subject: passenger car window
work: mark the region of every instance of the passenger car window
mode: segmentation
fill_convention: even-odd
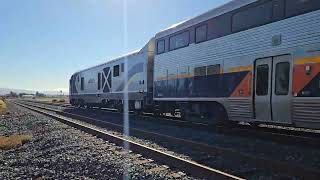
[[[276,63],[276,70],[275,87],[275,94],[278,95],[288,95],[289,90],[289,86],[290,70],[290,64],[287,62]]]
[[[273,10],[272,11],[273,6],[272,1],[269,1],[269,2],[244,10],[235,14],[234,15],[232,21],[232,28],[233,32],[241,31],[244,30],[259,26],[268,23],[272,22]]]
[[[315,10],[319,9],[320,7],[320,1],[318,0],[287,0],[286,3],[286,17],[289,17],[301,14]]]
[[[218,65],[211,65],[207,66],[207,75],[211,75],[220,74],[220,64],[216,64]]]
[[[262,65],[257,66],[257,70],[256,87],[256,94],[259,96],[263,96],[268,95],[269,83],[269,66],[266,64]]]
[[[158,40],[157,47],[157,54],[160,54],[165,52],[165,40],[160,40],[159,42]]]
[[[180,48],[185,47],[189,45],[189,31],[186,31],[184,32],[174,36],[170,37],[170,50],[174,50]]]
[[[221,15],[217,17],[216,17],[208,22],[208,39],[214,39],[231,34],[231,15],[229,14],[223,14],[225,15]]]
[[[196,67],[194,71],[194,76],[206,76],[206,66],[201,66],[203,67]]]
[[[207,40],[207,29],[208,31],[207,27],[208,29],[207,25],[203,25],[201,26],[196,28],[196,43],[198,43],[203,42]]]
[[[113,67],[113,77],[118,77],[120,74],[119,69],[120,71],[120,69],[119,65],[117,65]]]

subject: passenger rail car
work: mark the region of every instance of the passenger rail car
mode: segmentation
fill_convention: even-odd
[[[154,100],[158,102],[161,111],[170,112],[174,109],[180,109],[182,115],[190,117],[195,114],[211,121],[221,121],[227,119],[234,121],[263,122],[285,124],[293,124],[304,127],[319,128],[320,124],[320,32],[320,0],[237,0],[158,33],[155,37],[157,46],[154,68],[155,68]]]
[[[146,106],[151,105],[153,96],[152,91],[153,77],[154,39],[151,39],[144,48],[140,50],[97,66],[80,71],[72,75],[70,82],[70,102],[72,105],[83,106],[97,106],[114,108],[122,110],[124,97],[124,92],[128,92],[129,106],[130,109],[142,110]]]
[[[70,86],[71,102],[78,105],[101,104],[120,108],[123,101],[123,88],[121,74],[127,72],[131,75],[131,69],[137,61],[145,65],[138,79],[128,81],[129,100],[133,109],[145,110],[150,109],[156,114],[161,115],[169,113],[174,114],[179,113],[188,120],[205,121],[211,123],[236,122],[243,121],[251,123],[267,123],[287,125],[299,127],[320,128],[320,0],[234,0],[226,4],[196,17],[173,26],[156,34],[153,40],[146,45],[139,53],[135,53],[99,66],[75,73],[70,80]],[[120,77],[113,77],[117,70],[116,66],[122,64],[125,57],[128,61],[128,69],[123,72],[119,72]],[[102,82],[100,86],[95,82]]]

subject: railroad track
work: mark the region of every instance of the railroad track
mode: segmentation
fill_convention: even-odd
[[[156,139],[160,138],[165,140],[169,143],[173,143],[177,145],[198,150],[200,152],[205,152],[209,154],[217,154],[215,153],[223,154],[224,157],[233,159],[236,161],[244,161],[253,164],[257,167],[270,170],[273,172],[277,172],[284,173],[298,177],[310,179],[317,179],[320,175],[320,170],[293,164],[262,158],[248,154],[237,152],[231,149],[222,148],[186,140],[168,136],[166,135],[150,132],[139,129],[130,128],[130,134],[134,134],[136,136],[144,137],[148,137],[148,139]],[[71,113],[67,113],[60,110],[45,107],[33,104],[17,103],[17,104],[33,110],[44,114],[43,110],[44,111],[50,111],[51,113],[50,117],[53,117],[59,120],[60,116],[76,119],[88,123],[96,125],[100,127],[107,127],[122,132],[124,126],[100,120]],[[198,168],[203,166],[197,163],[198,167],[195,170],[184,162],[184,165],[178,164],[178,160],[167,160],[163,154],[158,157],[149,157],[162,162],[168,163],[173,167],[182,168],[191,174],[201,174],[202,178],[206,178],[216,176],[216,172],[221,176],[220,171],[204,166],[207,168],[205,170]],[[153,152],[144,153],[139,151],[145,151],[142,148],[132,149],[138,152],[147,156],[154,154]],[[117,144],[122,145],[125,140],[123,138],[114,141]],[[240,178],[235,176],[228,174],[227,175],[231,176],[227,178]],[[78,127],[78,125],[74,125],[69,122],[65,122],[65,123]],[[90,132],[95,132],[91,134],[97,133],[92,130],[84,130]],[[213,171],[212,173],[208,172],[208,170]],[[132,145],[135,147],[138,145],[134,144]],[[81,130],[84,127],[80,127]],[[133,141],[128,143],[134,143]]]
[[[199,164],[195,162],[178,157],[158,150],[133,141],[101,130],[85,123],[73,120],[68,117],[62,116],[57,114],[58,111],[52,109],[35,106],[28,104],[14,103],[31,110],[42,114],[55,119],[63,123],[81,130],[85,132],[89,133],[98,137],[112,142],[122,147],[125,144],[129,145],[130,149],[131,150],[140,154],[146,157],[151,158],[159,162],[161,162],[173,167],[180,169],[189,174],[195,177],[209,179],[215,178],[222,179],[228,179],[243,180],[243,178],[235,176],[213,168]]]
[[[160,123],[174,126],[183,127],[195,128],[209,132],[213,132],[234,135],[248,137],[252,137],[273,142],[277,142],[283,144],[291,145],[296,146],[306,146],[314,148],[320,148],[320,133],[313,133],[302,131],[298,131],[281,129],[265,127],[264,126],[260,127],[255,127],[244,125],[234,125],[226,127],[222,126],[210,127],[208,124],[202,123],[189,122],[175,117],[169,117],[163,118],[155,117],[151,114],[145,114],[140,116],[139,114],[140,120],[153,121]],[[104,111],[110,113],[121,114],[115,110],[111,109],[103,108],[105,109],[92,108],[91,111]],[[28,101],[32,103],[37,103],[56,106],[61,106],[61,104],[54,104],[47,102],[40,102]],[[70,107],[75,108],[68,104],[63,104],[62,108],[63,107]]]

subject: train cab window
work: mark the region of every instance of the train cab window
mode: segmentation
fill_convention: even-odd
[[[275,86],[275,94],[278,95],[288,95],[289,90],[289,86],[290,70],[290,64],[287,62],[276,63],[276,69]]]
[[[173,50],[188,46],[189,44],[190,39],[189,35],[189,31],[184,31],[186,32],[183,32],[177,35],[173,36],[169,38],[170,44],[170,51]]]
[[[203,42],[207,40],[207,32],[208,28],[207,25],[203,25],[196,28],[196,43],[198,43]]]
[[[262,65],[257,66],[257,70],[256,87],[256,94],[259,96],[263,96],[268,95],[269,83],[269,66],[266,64]]]
[[[319,9],[320,9],[320,1],[318,0],[287,0],[286,3],[285,7],[286,11],[286,17],[289,17],[297,15],[302,14],[313,11]]]
[[[203,67],[196,67],[194,70],[194,76],[206,76],[206,66],[201,66]]]
[[[264,3],[257,6],[246,9],[237,13],[233,15],[232,22],[232,31],[235,32],[245,30],[259,26],[265,24],[272,22],[273,12],[272,7],[273,9],[273,5],[272,0],[268,2]]]
[[[121,63],[121,72],[124,72],[124,63]]]
[[[161,54],[165,52],[165,40],[161,40],[157,42],[157,54]]]
[[[98,73],[98,90],[102,89],[101,88],[101,73]]]
[[[113,77],[117,77],[120,76],[120,67],[121,66],[117,65],[113,67]]]
[[[80,80],[78,75],[77,78],[78,83]]]
[[[220,64],[216,64],[218,65],[211,65],[207,66],[207,75],[213,75],[220,74]]]
[[[84,90],[84,77],[81,77],[81,90]]]

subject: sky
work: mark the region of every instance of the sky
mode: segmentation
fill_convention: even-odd
[[[43,91],[62,90],[67,91],[69,78],[75,72],[82,69],[106,62],[127,53],[141,48],[159,31],[179,22],[196,16],[225,3],[231,0],[108,0],[0,0],[0,88],[25,89]]]

